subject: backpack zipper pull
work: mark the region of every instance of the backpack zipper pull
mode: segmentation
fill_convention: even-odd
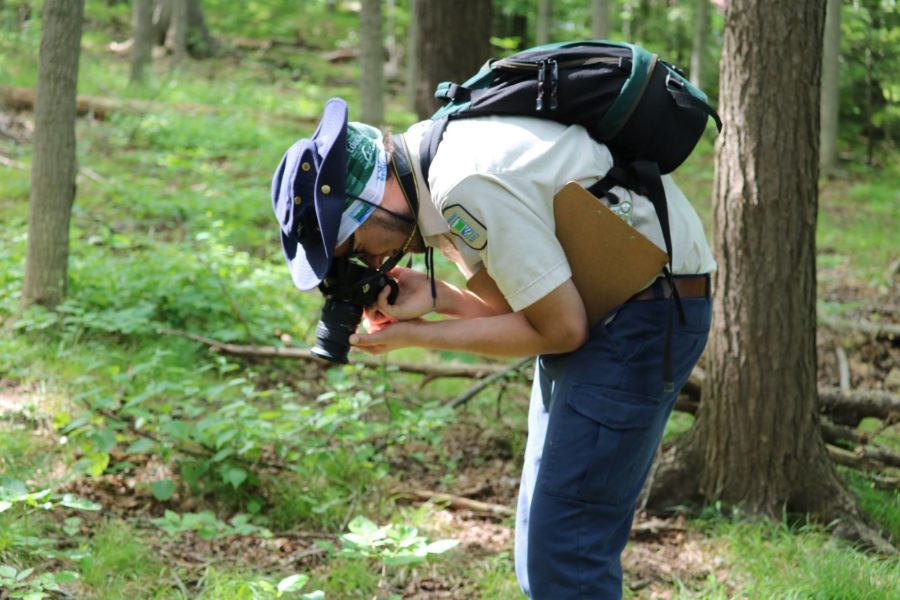
[[[550,110],[552,111],[558,109],[558,93],[559,71],[558,62],[554,59],[549,59],[548,62],[551,67],[550,86]]]
[[[543,59],[538,62],[538,80],[537,89],[538,89],[536,101],[536,111],[542,112],[544,108],[544,91],[546,75],[546,69],[547,61]]]

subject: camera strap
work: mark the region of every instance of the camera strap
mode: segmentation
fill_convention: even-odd
[[[406,201],[416,219],[416,224],[401,250],[385,262],[380,270],[385,273],[392,269],[400,260],[412,242],[418,230],[419,194],[417,180],[410,161],[408,148],[404,136],[395,133],[392,138],[394,148],[392,155],[391,166]],[[426,269],[430,282],[433,305],[436,305],[436,285],[433,266],[433,249],[429,246],[426,250]]]

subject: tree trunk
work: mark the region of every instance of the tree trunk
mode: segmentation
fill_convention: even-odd
[[[384,121],[384,52],[382,30],[382,19],[381,0],[362,0],[359,29],[360,47],[359,61],[360,73],[360,92],[362,112],[361,117],[363,121],[378,126]]]
[[[45,0],[43,11],[43,30],[40,49],[34,134],[34,148],[32,164],[27,251],[22,301],[26,304],[37,303],[54,309],[66,293],[70,214],[75,195],[76,162],[75,147],[75,106],[84,6],[84,0]]]
[[[214,56],[218,51],[218,45],[215,39],[211,34],[206,24],[201,0],[187,0],[188,4],[188,48],[192,56],[196,58],[208,58]]]
[[[480,0],[433,0],[427,3],[419,2],[416,13],[419,26],[417,49],[419,68],[415,78],[416,86],[415,110],[421,119],[431,115],[440,105],[433,95],[438,83],[449,80],[460,82],[466,79],[480,67],[490,56],[491,3]]]
[[[609,0],[592,0],[592,35],[593,39],[604,40],[609,38]]]
[[[691,83],[698,87],[702,87],[702,79],[707,36],[709,25],[709,6],[710,0],[696,0],[695,7],[695,11],[694,31],[690,65],[690,79]]]
[[[133,7],[133,39],[130,80],[131,84],[142,84],[145,79],[145,70],[151,62],[153,41],[153,0],[135,0]]]
[[[821,103],[820,166],[822,174],[826,176],[832,173],[836,166],[838,156],[837,152],[839,92],[840,24],[840,0],[828,0],[824,36]]]
[[[187,58],[188,5],[188,0],[172,0],[172,9],[166,42],[167,47],[172,54],[172,67],[175,68]]]
[[[708,378],[694,427],[681,448],[658,468],[655,482],[678,482],[679,490],[696,490],[706,499],[718,499],[741,506],[746,512],[780,518],[785,510],[807,514],[825,523],[840,522],[840,534],[882,547],[890,547],[863,520],[855,498],[842,483],[828,457],[819,427],[816,385],[815,232],[817,209],[819,76],[825,8],[823,3],[770,0],[762,11],[755,0],[730,0],[726,6],[721,72],[720,112],[726,125],[717,143],[714,209],[716,232],[714,250],[720,268],[713,296],[713,325],[708,352]],[[664,490],[657,485],[648,502],[678,502],[674,489]],[[792,41],[792,53],[785,54],[781,46],[786,38]]]
[[[542,45],[550,42],[552,25],[552,13],[551,0],[538,0],[538,9],[536,35],[536,45]]]
[[[386,36],[385,40],[387,56],[384,71],[386,80],[395,81],[399,75],[399,67],[403,53],[397,41],[397,9],[396,0],[387,0],[385,20]]]
[[[407,35],[406,91],[406,108],[411,111],[416,109],[417,95],[417,79],[420,73],[419,42],[419,31],[420,27],[418,15],[420,0],[409,0],[409,27]]]

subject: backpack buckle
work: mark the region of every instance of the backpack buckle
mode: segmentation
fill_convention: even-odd
[[[685,86],[684,82],[679,78],[673,76],[671,72],[666,74],[666,84],[667,88],[674,88],[679,90],[683,90]]]

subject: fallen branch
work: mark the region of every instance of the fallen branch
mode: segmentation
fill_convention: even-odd
[[[831,459],[838,464],[864,471],[868,470],[883,471],[889,468],[886,464],[878,460],[865,455],[861,456],[855,452],[844,449],[830,444],[826,444],[827,451]]]
[[[829,387],[821,387],[819,391],[819,403],[821,412],[828,414],[852,415],[855,419],[861,419],[867,417],[873,417],[885,420],[895,420],[900,418],[900,397],[885,391],[875,390],[862,390],[846,393],[837,388]]]
[[[828,317],[818,316],[821,323],[836,331],[857,332],[876,337],[893,337],[900,336],[900,325],[892,323],[882,323],[874,322],[864,319],[857,321],[844,320],[834,317]]]
[[[894,452],[883,446],[871,443],[868,435],[856,431],[850,428],[832,424],[824,421],[821,424],[824,441],[830,444],[836,444],[842,441],[848,441],[853,443],[857,446],[852,452],[859,457],[876,461],[892,467],[900,468],[900,454]]]
[[[79,95],[76,99],[76,116],[88,116],[101,121],[109,119],[112,114],[120,113],[143,114],[173,111],[190,114],[217,114],[221,112],[233,112],[232,108],[208,105],[163,103],[140,100],[123,100]],[[33,111],[37,92],[31,88],[19,88],[0,85],[0,104],[16,110]],[[287,119],[313,127],[317,122],[317,118],[270,113],[269,116]]]
[[[840,346],[836,346],[836,354],[838,362],[839,372],[839,387],[842,392],[849,392],[851,388],[851,376],[848,358],[845,350]]]
[[[399,371],[435,377],[455,377],[480,378],[508,371],[508,366],[503,364],[485,364],[473,365],[451,364],[424,364],[411,362],[391,361],[365,355],[354,356],[354,363],[377,367],[394,368]],[[158,333],[180,337],[206,344],[216,351],[237,356],[257,358],[283,358],[315,362],[325,367],[334,365],[323,360],[307,349],[270,346],[250,346],[226,343],[203,336],[165,328],[159,328]]]
[[[425,490],[410,490],[399,492],[399,496],[411,497],[422,500],[446,503],[455,508],[459,508],[469,510],[476,512],[489,514],[506,517],[514,516],[514,510],[507,506],[473,500],[465,497],[444,493]]]
[[[532,363],[534,357],[528,357],[521,360],[502,371],[496,373],[485,378],[469,390],[447,403],[450,408],[455,408],[467,402],[483,390],[498,381],[516,372],[523,367]]]

